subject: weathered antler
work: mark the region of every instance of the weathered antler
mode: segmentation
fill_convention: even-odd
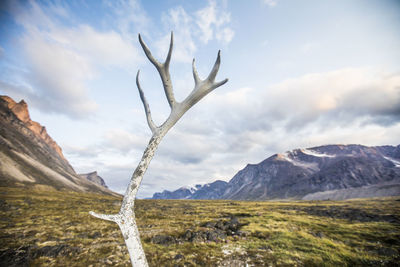
[[[170,45],[167,57],[164,63],[158,62],[153,56],[139,34],[139,41],[148,59],[153,63],[160,75],[163,85],[166,97],[171,108],[170,115],[162,125],[156,126],[152,119],[149,105],[145,97],[139,81],[139,70],[136,77],[136,81],[140,96],[146,115],[148,125],[152,132],[152,136],[137,167],[134,172],[126,191],[119,213],[114,215],[98,214],[94,212],[89,213],[98,218],[115,222],[119,225],[130,255],[132,266],[148,266],[144,251],[141,244],[138,230],[135,219],[134,208],[134,201],[145,172],[160,142],[165,135],[188,110],[206,95],[218,87],[226,83],[228,79],[218,82],[214,82],[219,69],[220,63],[220,50],[215,63],[208,77],[204,80],[200,79],[195,66],[195,60],[193,59],[192,67],[195,84],[194,88],[190,94],[181,102],[177,102],[175,99],[169,71],[169,67],[173,48],[173,34],[171,31],[171,38]]]

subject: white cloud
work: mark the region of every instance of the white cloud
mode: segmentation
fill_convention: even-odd
[[[96,104],[87,97],[88,90],[85,85],[85,80],[93,76],[93,70],[87,59],[72,51],[67,50],[60,46],[51,42],[47,42],[41,38],[36,38],[29,36],[23,39],[22,43],[27,60],[30,64],[27,79],[29,79],[31,86],[36,89],[33,95],[40,98],[42,103],[41,108],[43,109],[61,113],[66,110],[70,114],[79,117],[81,113],[90,113],[96,108]]]
[[[51,32],[51,37],[66,49],[69,49],[76,52],[85,57],[94,65],[113,66],[129,69],[134,67],[134,63],[137,63],[140,59],[138,52],[131,43],[124,39],[122,35],[114,31],[102,32],[98,32],[88,25],[82,25],[71,29],[60,28]]]
[[[216,37],[218,41],[220,41],[225,44],[230,43],[234,36],[234,31],[232,29],[228,28],[223,28],[222,30],[216,33]]]
[[[269,86],[265,92],[259,95],[249,88],[243,88],[223,94],[216,92],[215,96],[206,100],[210,106],[218,107],[217,103],[224,103],[223,110],[213,111],[228,116],[222,121],[227,121],[226,128],[233,132],[232,125],[239,125],[238,129],[262,129],[267,130],[276,125],[282,125],[286,130],[301,129],[311,124],[315,127],[338,124],[348,126],[361,119],[368,124],[384,124],[400,122],[400,74],[390,75],[384,72],[365,68],[349,68],[323,73],[314,73],[291,79]],[[233,115],[231,110],[237,113]],[[261,120],[258,118],[266,118]]]
[[[211,0],[208,2],[208,6],[196,12],[196,23],[199,28],[201,32],[199,39],[205,43],[207,43],[215,37],[220,41],[225,43],[229,43],[232,39],[234,35],[234,31],[230,28],[225,26],[230,22],[230,13],[229,13],[218,7],[216,1]]]
[[[197,43],[201,41],[204,45],[213,40],[216,40],[224,44],[227,44],[231,42],[234,36],[234,30],[229,27],[230,19],[230,14],[224,7],[217,5],[217,1],[209,0],[208,5],[192,14],[188,14],[184,8],[180,6],[170,9],[162,15],[162,21],[166,29],[174,31],[175,46],[174,53],[174,59],[181,62],[190,62],[197,49]],[[156,43],[158,49],[159,55],[165,55],[169,44],[169,32]]]
[[[71,18],[71,14],[59,4],[41,5],[34,1],[24,4],[17,2],[10,3],[10,10],[16,22],[22,26],[24,30],[19,40],[19,45],[25,61],[24,72],[14,75],[20,77],[19,86],[16,80],[8,81],[7,77],[3,77],[3,83],[12,83],[20,89],[25,88],[22,84],[28,84],[30,89],[23,92],[26,96],[27,100],[33,103],[35,107],[48,112],[62,113],[75,118],[83,118],[95,111],[97,106],[90,96],[90,90],[87,84],[92,79],[96,78],[96,74],[104,67],[116,67],[130,71],[141,58],[135,48],[124,36],[114,31],[100,32],[85,24],[69,27],[59,21]]]
[[[107,6],[114,14],[112,22],[114,22],[119,31],[125,39],[131,40],[135,39],[138,32],[139,32],[145,35],[149,34],[149,29],[151,25],[151,21],[145,10],[140,5],[139,1],[135,0],[105,0],[104,2]]]
[[[104,146],[108,149],[110,148],[114,151],[121,152],[125,154],[130,151],[137,149],[142,149],[146,145],[148,141],[146,137],[139,135],[134,134],[122,129],[113,129],[106,132],[104,138]]]
[[[166,13],[163,14],[162,19],[163,24],[170,30],[172,29],[174,32],[174,60],[182,62],[191,62],[193,55],[197,48],[194,41],[193,36],[193,28],[192,19],[181,6],[176,8],[171,9]],[[170,32],[163,36],[160,40],[156,42],[156,46],[159,53],[163,58],[166,55],[169,47],[170,37]]]

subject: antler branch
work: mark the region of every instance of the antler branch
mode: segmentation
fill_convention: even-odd
[[[137,87],[139,91],[140,97],[144,107],[146,115],[146,117],[148,125],[152,132],[153,133],[155,132],[157,127],[154,123],[152,119],[152,118],[149,105],[147,101],[141,88],[139,80],[139,76],[140,70],[138,70],[136,78],[136,81]]]
[[[195,66],[195,60],[193,59],[192,65],[193,75],[195,83],[195,87],[189,95],[181,104],[185,106],[186,110],[188,109],[213,90],[221,86],[226,83],[229,79],[225,79],[219,82],[214,82],[220,66],[220,51],[218,51],[217,59],[208,77],[204,80],[200,79]]]
[[[169,66],[171,58],[173,47],[173,32],[171,32],[171,36],[170,45],[167,57],[164,63],[161,63],[154,58],[149,49],[142,39],[140,33],[139,36],[139,41],[147,57],[150,61],[156,68],[160,75],[163,85],[166,96],[166,97],[171,108],[171,109],[175,106],[176,102],[173,92],[173,87],[171,81],[169,70]]]

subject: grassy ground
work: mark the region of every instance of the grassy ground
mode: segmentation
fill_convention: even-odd
[[[138,200],[136,204],[136,214],[144,247],[150,266],[245,266],[246,262],[250,266],[399,266],[400,236],[400,198],[395,198],[345,201],[242,202],[234,201]],[[68,266],[129,266],[129,259],[123,240],[117,225],[91,217],[87,212],[91,210],[106,213],[118,212],[120,199],[115,197],[77,193],[0,187],[0,266]]]

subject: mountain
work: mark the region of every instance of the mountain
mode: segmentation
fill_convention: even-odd
[[[356,197],[366,197],[400,195],[400,146],[384,146],[370,147],[359,145],[327,145],[305,149],[297,149],[280,154],[276,154],[257,164],[249,164],[241,170],[227,183],[220,183],[217,191],[214,186],[198,186],[203,190],[200,195],[197,190],[184,196],[188,199],[226,199],[249,200],[284,199],[344,199]],[[179,189],[172,192],[167,191],[171,196],[178,198]],[[152,197],[160,197],[159,192]],[[169,198],[167,193],[161,197]]]
[[[52,138],[48,134],[45,127],[36,122],[31,120],[28,109],[27,103],[22,99],[18,104],[8,96],[0,96],[0,180],[2,186],[20,186],[64,190],[83,192],[93,192],[116,195],[117,194],[104,187],[81,177],[77,174],[63,155],[62,150]]]
[[[84,174],[79,174],[79,176],[85,179],[95,183],[102,186],[106,188],[108,188],[108,187],[105,183],[104,179],[98,175],[97,171],[93,171],[95,172],[92,172]]]
[[[155,193],[152,198],[155,199],[219,199],[224,192],[228,183],[224,181],[218,180],[215,182],[203,185],[197,185],[194,187],[182,187],[176,190],[171,192],[172,191],[165,190],[161,193]]]

